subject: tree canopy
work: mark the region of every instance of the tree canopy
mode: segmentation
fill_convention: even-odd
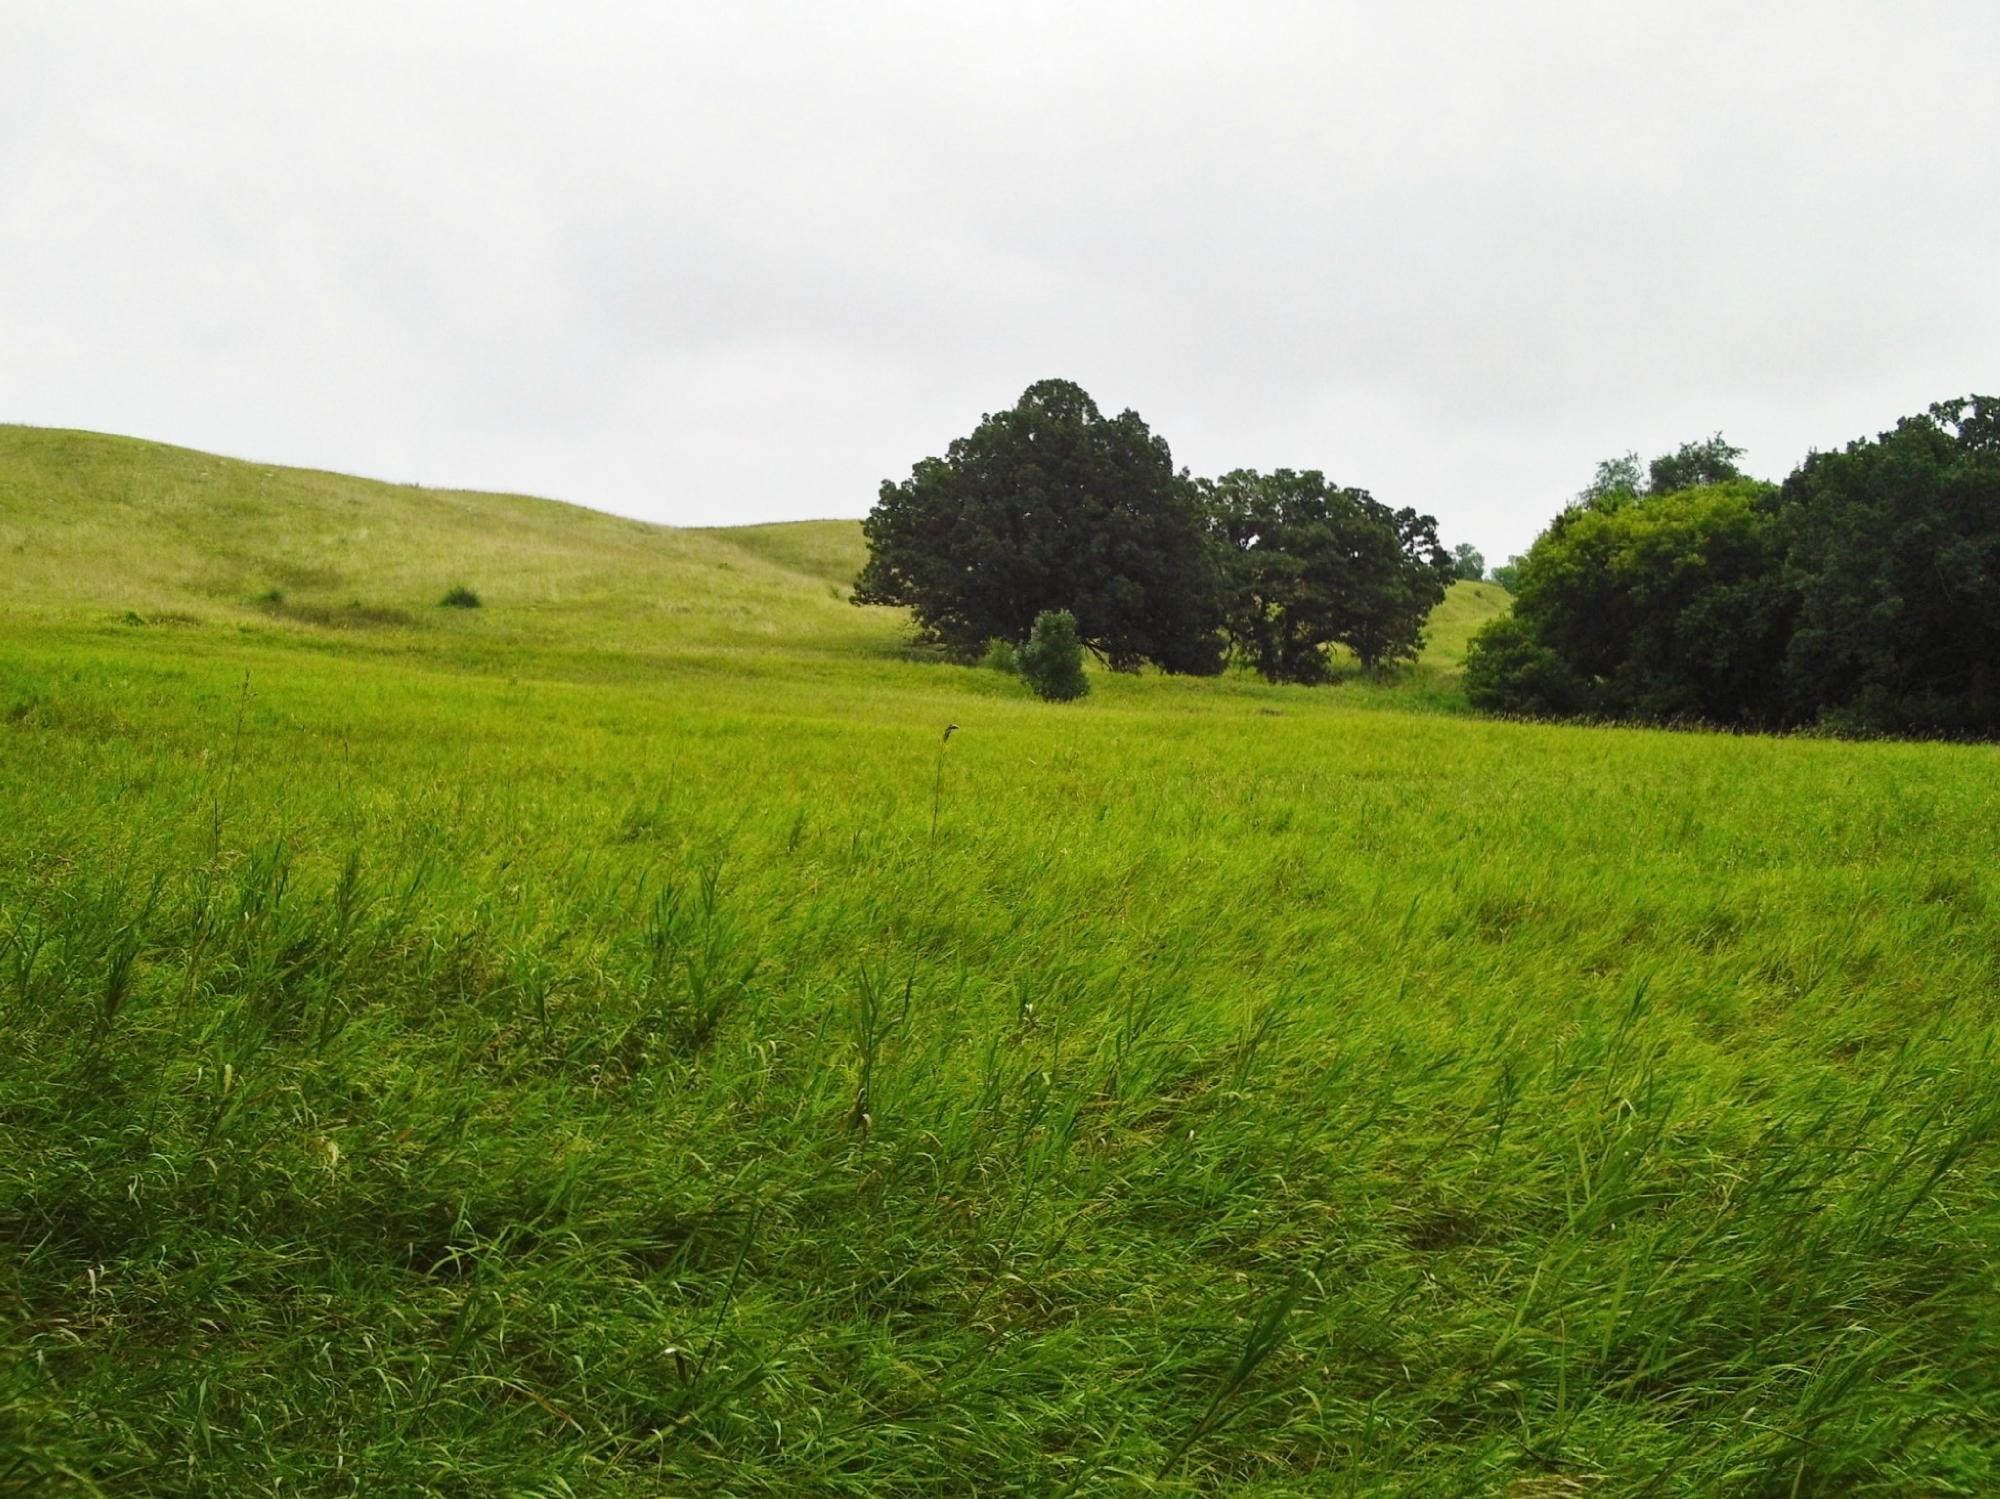
[[[1668,494],[1700,486],[1721,484],[1744,477],[1735,461],[1743,456],[1745,450],[1729,445],[1719,431],[1710,438],[1683,444],[1673,453],[1655,457],[1648,466],[1648,493]]]
[[[1851,442],[1843,451],[1810,455],[1784,484],[1784,501],[1795,514],[1796,538],[1785,565],[1785,582],[1797,595],[1799,619],[1786,662],[1795,713],[1853,727],[1893,732],[2000,733],[2000,398],[1970,397],[1936,404],[1873,440]]]
[[[1454,560],[1438,542],[1435,520],[1408,509],[1393,511],[1359,489],[1334,486],[1319,472],[1239,470],[1200,485],[1211,531],[1220,549],[1224,629],[1235,652],[1269,680],[1314,683],[1328,678],[1327,646],[1347,646],[1369,672],[1417,654],[1424,624],[1454,574]]]
[[[1599,462],[1591,481],[1577,495],[1569,511],[1611,508],[1647,495],[1662,495],[1700,486],[1718,484],[1744,477],[1735,462],[1745,451],[1728,443],[1719,431],[1711,437],[1681,444],[1674,452],[1662,454],[1643,464],[1636,450]]]
[[[1739,479],[1660,495],[1634,496],[1618,506],[1577,510],[1538,539],[1518,568],[1514,613],[1504,630],[1492,624],[1475,639],[1467,664],[1467,690],[1475,706],[1518,712],[1706,721],[1739,725],[1766,724],[1778,716],[1779,674],[1791,613],[1778,575],[1783,556],[1781,518],[1770,505],[1774,486]]]
[[[855,603],[906,605],[925,636],[963,655],[973,655],[991,638],[1024,643],[1038,614],[1052,610],[1072,613],[1080,639],[1117,669],[1149,662],[1170,671],[1213,672],[1221,668],[1219,593],[1213,560],[1194,486],[1174,469],[1169,447],[1131,410],[1106,418],[1082,388],[1062,379],[1031,385],[1013,408],[987,415],[970,435],[952,442],[944,457],[919,461],[908,480],[885,482],[863,528],[871,551],[854,590]]]

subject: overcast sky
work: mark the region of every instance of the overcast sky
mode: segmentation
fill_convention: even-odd
[[[1108,410],[1135,407],[1194,471],[1305,466],[1438,515],[1447,540],[1518,552],[1603,456],[1724,431],[1766,476],[1943,397],[2000,388],[2000,3],[1966,3],[1115,4],[125,4],[0,0],[0,420],[125,432],[227,453],[433,484],[523,490],[674,523],[862,515],[878,487],[1047,375],[1076,379]]]

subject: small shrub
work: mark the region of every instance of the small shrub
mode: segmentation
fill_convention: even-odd
[[[463,609],[475,609],[482,607],[482,601],[476,592],[462,585],[457,585],[448,590],[440,601],[440,607]]]
[[[980,665],[988,669],[1008,674],[1015,674],[1019,669],[1019,657],[1015,646],[1003,638],[995,638],[988,641],[980,660]]]
[[[1018,665],[1020,673],[1039,697],[1051,701],[1075,700],[1088,693],[1090,686],[1083,669],[1083,648],[1078,635],[1075,617],[1069,611],[1044,611],[1036,617],[1028,642],[1018,651]]]

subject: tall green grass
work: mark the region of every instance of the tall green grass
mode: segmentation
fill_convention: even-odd
[[[647,626],[643,564],[599,616],[543,613],[487,567],[352,574],[365,603],[411,609],[417,627],[336,631],[219,601],[178,627],[118,618],[116,553],[0,608],[0,1490],[58,1494],[1262,1493],[1980,1494],[2000,1486],[2000,1075],[1995,1070],[1997,784],[1992,750],[1488,724],[1419,707],[1446,688],[1305,690],[1100,675],[1087,703],[1050,711],[1001,674],[905,659],[888,621],[827,596],[827,579],[748,554],[678,615]],[[772,634],[729,639],[719,623],[770,589]],[[5,502],[30,550],[51,550],[18,485]],[[486,607],[431,607],[461,575]],[[452,550],[408,519],[412,560]]]

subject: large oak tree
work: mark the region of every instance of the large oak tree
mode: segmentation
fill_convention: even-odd
[[[1117,669],[1151,663],[1169,671],[1213,673],[1223,664],[1215,566],[1193,485],[1174,468],[1169,446],[1132,410],[1107,418],[1081,388],[1067,380],[1045,380],[1029,387],[1014,407],[987,415],[972,433],[951,443],[944,458],[926,458],[901,482],[885,481],[864,527],[871,554],[856,583],[855,603],[907,606],[925,637],[967,656],[993,638],[1022,643],[1043,611],[1072,613],[1081,640]]]

